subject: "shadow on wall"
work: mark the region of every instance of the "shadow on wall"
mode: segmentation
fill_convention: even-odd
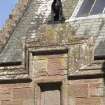
[[[101,38],[103,39],[98,39],[99,41],[99,43],[97,42],[95,43],[98,43],[98,44],[95,49],[95,59],[98,60],[104,60],[105,58],[105,39]]]
[[[104,84],[103,91],[103,96],[105,97],[105,60],[104,63],[102,65],[103,79]],[[105,99],[104,100],[104,105],[105,103]]]
[[[98,60],[102,60],[103,64],[102,62],[102,68],[101,69],[103,74],[101,76],[103,79],[103,86],[104,84],[103,89],[103,97],[105,97],[105,40],[101,39],[101,40],[97,46],[95,50],[95,58],[93,59]],[[105,98],[104,100],[104,105],[105,103]]]

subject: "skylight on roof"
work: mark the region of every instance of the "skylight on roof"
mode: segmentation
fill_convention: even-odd
[[[104,13],[105,9],[105,0],[84,0],[77,14],[77,17],[82,17],[91,15],[95,15]]]

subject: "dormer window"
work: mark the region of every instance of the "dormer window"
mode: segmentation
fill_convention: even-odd
[[[81,7],[80,7],[78,12],[76,16],[77,17],[83,17],[91,15],[95,15],[105,13],[105,0],[84,0],[82,3]]]

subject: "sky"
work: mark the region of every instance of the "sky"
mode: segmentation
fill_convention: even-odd
[[[18,1],[19,0],[0,0],[0,28],[2,28],[5,23],[5,22],[8,18],[10,13],[11,13],[12,9],[16,7],[15,6]]]

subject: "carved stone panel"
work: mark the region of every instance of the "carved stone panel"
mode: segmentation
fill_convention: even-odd
[[[53,54],[47,53],[49,54],[44,54],[42,53],[41,55],[37,55],[33,56],[33,70],[35,71],[35,75],[38,76],[44,76],[49,75],[47,76],[56,75],[64,75],[64,74],[67,69],[67,54],[63,53],[63,54],[58,53],[60,54],[55,53]]]

